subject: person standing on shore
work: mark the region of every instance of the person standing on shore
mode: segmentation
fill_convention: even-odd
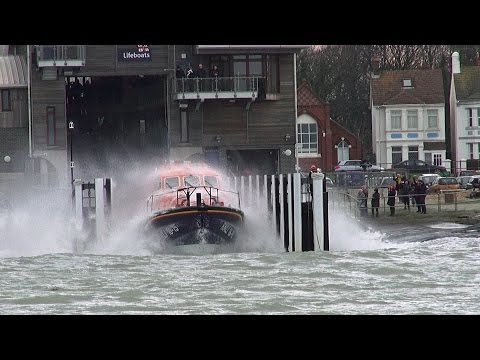
[[[372,197],[371,202],[372,212],[372,216],[375,216],[375,210],[376,212],[376,216],[377,218],[379,213],[380,199],[380,195],[378,191],[378,188],[375,188]]]
[[[388,193],[388,198],[387,203],[390,207],[390,216],[394,216],[395,214],[395,202],[396,192],[395,185],[391,184],[393,185],[390,185]]]

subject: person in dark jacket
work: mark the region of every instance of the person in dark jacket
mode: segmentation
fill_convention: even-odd
[[[418,194],[418,198],[417,196],[418,201],[417,204],[419,209],[422,214],[426,214],[426,204],[425,204],[427,192],[427,188],[423,181],[419,179],[418,184],[419,184],[417,188]]]
[[[395,185],[390,185],[388,193],[388,197],[387,204],[389,205],[390,209],[390,216],[394,216],[395,214],[395,202],[396,192]]]
[[[379,213],[380,199],[380,195],[378,191],[378,188],[375,188],[372,197],[371,202],[372,212],[372,216],[375,216],[375,212],[376,212],[376,216],[377,218]]]
[[[181,79],[185,77],[185,72],[181,67],[180,65],[177,65],[176,70],[176,77],[177,79]]]
[[[204,83],[205,79],[207,76],[207,74],[204,68],[202,63],[200,63],[199,62],[198,67],[194,74],[194,77],[197,78],[198,84],[198,91],[204,91],[205,84]]]

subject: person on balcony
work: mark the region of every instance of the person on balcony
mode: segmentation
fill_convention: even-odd
[[[185,77],[185,73],[183,69],[182,69],[180,65],[177,65],[176,70],[176,77],[177,79],[181,79]]]
[[[203,82],[206,77],[206,72],[204,68],[202,63],[200,63],[199,62],[198,67],[194,75],[195,78],[199,78],[197,79],[198,83],[198,91],[202,91],[204,87],[203,84]]]
[[[190,64],[189,63],[188,70],[186,71],[185,90],[189,92],[195,91],[194,90],[194,80],[195,82],[194,76],[194,72]]]
[[[220,72],[217,65],[213,65],[213,66],[210,71],[210,76],[212,79],[212,89],[215,91],[219,91],[220,89],[220,80],[219,78],[221,77]]]

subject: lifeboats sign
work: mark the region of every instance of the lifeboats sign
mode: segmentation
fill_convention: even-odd
[[[118,61],[128,62],[137,61],[151,61],[151,57],[152,55],[150,50],[149,45],[137,45],[137,48],[126,49],[124,48],[118,48]]]

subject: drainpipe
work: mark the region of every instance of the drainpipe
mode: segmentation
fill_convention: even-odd
[[[28,109],[28,119],[29,141],[29,154],[30,160],[32,157],[32,121],[31,100],[31,60],[30,45],[27,45],[27,87]]]
[[[294,111],[295,121],[294,119],[295,127],[295,132],[296,136],[295,143],[295,150],[294,154],[295,154],[296,163],[295,168],[296,166],[295,172],[299,172],[300,168],[299,165],[297,139],[298,141],[298,137],[297,116],[297,85],[296,64],[296,59],[297,55],[295,51],[294,54],[293,63],[294,81],[294,105],[295,109]]]

